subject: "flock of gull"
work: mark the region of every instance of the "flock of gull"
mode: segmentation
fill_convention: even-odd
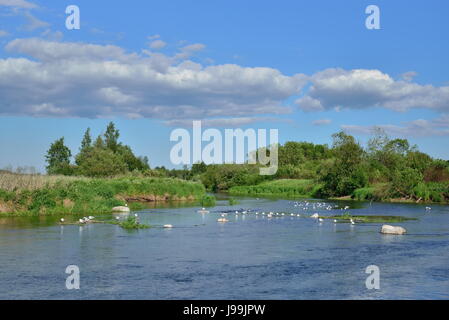
[[[257,211],[249,209],[240,209],[240,210],[221,212],[220,217],[216,222],[222,223],[226,223],[230,221],[228,217],[235,214],[235,220],[239,220],[239,216],[243,218],[248,215],[253,215],[257,217],[265,217],[269,219],[291,216],[291,218],[298,217],[296,218],[307,217],[317,220],[320,224],[325,220],[317,213],[302,215],[298,213],[275,212],[271,211],[267,212],[263,211]],[[294,201],[293,206],[297,211],[301,210],[304,212],[311,211],[328,210],[326,211],[338,210],[346,212],[351,207],[347,206],[341,207],[337,205],[331,205],[324,202]],[[90,216],[79,219],[79,224],[86,224],[94,221],[95,217]],[[204,214],[211,213],[205,207],[197,211],[199,214]],[[167,224],[162,227],[165,228],[173,228],[172,224]],[[351,225],[355,225],[356,223],[351,217],[349,221]],[[430,207],[425,207],[426,212],[429,212],[433,209]],[[139,217],[138,214],[133,214],[138,222]],[[60,222],[64,224],[65,219],[61,217]],[[116,217],[116,221],[120,221],[121,217]],[[339,223],[335,218],[332,223]]]
[[[225,223],[229,222],[228,216],[235,215],[236,221],[240,217],[244,217],[250,215],[265,217],[269,219],[285,217],[298,218],[303,217],[309,217],[315,219],[320,223],[324,222],[324,220],[318,213],[314,213],[310,215],[302,215],[298,213],[294,213],[276,212],[271,211],[267,212],[263,211],[257,211],[249,209],[245,210],[241,208],[240,210],[224,212],[220,213],[220,218],[216,221],[220,223]],[[333,206],[327,203],[323,202],[311,202],[307,201],[297,202],[297,201],[293,203],[293,207],[298,211],[301,210],[306,212],[311,211],[327,210],[328,211],[340,209],[341,211],[345,211],[349,209],[349,206],[341,207],[337,205]],[[206,213],[210,212],[203,208],[197,212],[202,214]],[[350,218],[349,222],[353,225],[356,224],[354,220]],[[332,222],[336,223],[338,222],[335,218]]]

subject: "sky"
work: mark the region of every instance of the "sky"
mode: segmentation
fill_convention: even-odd
[[[69,1],[0,0],[0,167],[35,166],[40,172],[45,170],[45,154],[51,142],[63,136],[74,154],[78,151],[83,132],[89,127],[94,135],[101,134],[109,121],[114,121],[121,132],[121,140],[132,147],[136,154],[149,157],[151,166],[174,167],[170,162],[170,132],[179,127],[190,128],[193,120],[202,120],[204,128],[278,129],[281,144],[290,140],[332,144],[331,134],[343,130],[354,135],[362,143],[366,143],[375,127],[382,127],[391,137],[407,138],[421,150],[436,158],[449,159],[449,2],[445,0],[419,1],[414,0],[274,1],[197,0],[193,1],[91,1],[77,0]],[[74,4],[80,9],[80,30],[66,29],[66,8]],[[365,8],[374,4],[380,9],[380,29],[367,29]]]

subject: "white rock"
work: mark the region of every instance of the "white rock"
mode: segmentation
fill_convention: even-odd
[[[405,228],[399,226],[383,225],[381,229],[381,233],[384,234],[402,235],[407,233],[405,232],[407,232]]]
[[[124,206],[120,206],[112,208],[112,211],[115,212],[130,212],[130,209],[128,207]]]

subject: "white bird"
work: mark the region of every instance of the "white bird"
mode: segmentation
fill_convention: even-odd
[[[60,221],[61,222],[63,223],[65,220],[64,218],[61,218]]]
[[[173,228],[173,225],[169,224],[167,224],[162,227],[164,228]]]
[[[427,212],[428,211],[432,210],[432,208],[430,207],[426,207]]]
[[[120,217],[116,217],[116,220],[120,220]]]
[[[297,214],[297,217],[300,217],[300,214]]]
[[[84,222],[84,220],[83,219],[79,219],[79,223],[83,224]]]
[[[94,220],[96,218],[92,216],[87,217],[90,219],[88,220]]]
[[[335,222],[333,223],[337,223],[337,220],[336,219],[332,220]]]
[[[318,220],[320,223],[324,221],[322,218],[319,218]]]
[[[355,225],[355,223],[353,219],[350,219],[351,225]]]

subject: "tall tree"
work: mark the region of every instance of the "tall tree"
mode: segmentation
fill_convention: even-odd
[[[70,169],[70,159],[72,154],[70,150],[64,143],[64,136],[51,144],[50,148],[47,152],[46,157],[47,166],[46,169],[49,174],[67,174]]]
[[[107,148],[115,152],[117,151],[119,134],[119,130],[116,129],[114,123],[110,122],[107,127],[104,136],[104,140]]]
[[[81,143],[81,145],[80,152],[84,152],[88,150],[92,145],[92,140],[90,132],[90,128],[88,128],[84,134],[83,139]]]

